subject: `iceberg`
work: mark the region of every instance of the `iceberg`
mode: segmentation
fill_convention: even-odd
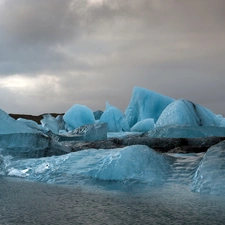
[[[42,126],[35,122],[35,121],[22,118],[18,118],[17,121],[23,122],[26,126],[32,129],[43,132],[44,130]]]
[[[193,182],[191,187],[192,191],[216,195],[225,195],[225,175],[224,177],[225,171],[225,141],[224,141],[217,144],[208,149],[203,158],[197,170],[193,179]]]
[[[171,171],[170,162],[168,158],[158,153],[146,146],[140,145],[131,146],[118,150],[112,151],[108,156],[104,157],[101,161],[101,166],[98,171],[94,175],[94,177],[103,180],[114,180],[118,181],[127,180],[137,180],[148,183],[155,183],[153,184],[159,183],[165,181]]]
[[[186,126],[219,126],[221,122],[221,118],[220,118],[208,109],[203,107],[200,105],[184,99],[180,99],[175,101],[174,101],[165,108],[156,123],[156,126],[161,126],[159,127],[168,126],[173,126],[177,125]]]
[[[1,109],[0,110],[0,125],[1,123],[0,130],[0,134],[5,134],[22,133],[37,133],[38,131],[27,126],[24,122],[16,120],[8,115],[8,114]]]
[[[139,145],[116,149],[107,150],[101,149],[89,149],[60,156],[55,156],[36,159],[29,159],[9,160],[4,165],[1,171],[5,171],[5,175],[10,176],[22,177],[31,180],[40,181],[50,183],[73,184],[77,182],[82,178],[84,182],[84,176],[87,179],[94,179],[108,181],[130,181],[135,180],[141,182],[152,184],[162,183],[166,180],[171,169],[170,158],[164,155],[157,153],[146,146]]]
[[[56,118],[49,114],[44,114],[43,116],[43,120],[42,118],[41,123],[43,127],[46,131],[50,131],[49,130],[56,134],[58,134],[60,129],[61,130],[64,129],[64,124],[61,117],[59,116]]]
[[[68,127],[73,127],[73,129],[75,129],[81,126],[89,124],[94,124],[95,120],[94,116],[93,111],[86,106],[77,104],[76,104],[70,108],[64,115],[63,118],[65,122],[70,126]]]
[[[155,125],[154,123],[154,119],[150,118],[149,119],[145,119],[141,121],[136,123],[130,130],[132,132],[148,132],[150,130],[154,129]]]
[[[132,96],[130,100],[130,102],[126,110],[125,111],[125,116],[128,122],[130,127],[132,127],[138,122],[145,119],[152,118],[156,121],[157,121],[162,112],[170,103],[174,101],[174,99],[146,89],[138,87],[134,87],[133,90]]]
[[[108,131],[111,132],[129,131],[130,129],[127,121],[122,112],[117,108],[113,106],[111,106],[107,101],[106,103],[106,108],[104,112],[99,120],[100,123],[108,123]]]

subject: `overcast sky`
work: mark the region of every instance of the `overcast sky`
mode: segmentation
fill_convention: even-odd
[[[200,104],[219,114],[225,114],[225,0],[219,0],[0,0],[0,108],[9,113],[31,113],[36,115],[47,112],[65,112],[74,104],[83,104],[94,110],[100,109],[104,110],[106,101],[124,111],[129,103],[134,86],[140,86],[177,99],[184,98]]]

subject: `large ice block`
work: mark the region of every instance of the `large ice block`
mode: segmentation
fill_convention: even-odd
[[[64,115],[63,118],[64,120],[67,124],[75,129],[81,126],[89,124],[93,124],[95,121],[94,115],[92,110],[88,108],[89,107],[82,105],[76,104],[70,108]]]
[[[112,106],[107,102],[106,103],[106,108],[99,121],[101,123],[108,123],[108,131],[111,132],[129,131],[130,129],[127,121],[122,112],[116,107]]]
[[[164,109],[157,122],[156,121],[156,126],[173,126],[177,125],[190,126],[220,126],[221,120],[223,120],[208,109],[198,104],[188,101],[184,99],[180,99],[173,102]]]
[[[224,177],[225,171],[225,141],[224,141],[217,144],[208,149],[201,162],[195,174],[191,188],[193,191],[202,193],[206,193],[216,195],[225,195],[225,175]]]
[[[145,119],[152,118],[153,118],[155,122],[157,121],[162,112],[170,103],[174,101],[175,100],[171,98],[155,92],[142,88],[138,87],[134,87],[133,90],[132,96],[130,100],[130,102],[126,110],[125,111],[125,116],[130,126],[131,127],[137,123],[138,122]]]

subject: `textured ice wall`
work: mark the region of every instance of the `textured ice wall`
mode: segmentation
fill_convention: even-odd
[[[222,121],[221,117],[216,116],[215,114],[208,109],[201,106],[201,105],[193,103],[184,99],[180,99],[173,102],[166,107],[163,111],[158,120],[156,124],[156,126],[169,126],[173,125],[173,126],[177,125],[192,126],[220,126],[221,121]]]
[[[7,176],[13,176],[24,177],[31,180],[41,181],[49,183],[55,183],[70,184],[78,182],[82,180],[93,178],[95,179],[109,181],[125,181],[134,180],[149,183],[160,183],[164,182],[170,172],[171,166],[168,157],[158,153],[146,146],[140,145],[136,145],[118,149],[105,150],[103,149],[90,149],[59,156],[48,157],[36,159],[16,160],[8,161],[6,165],[2,168]]]
[[[152,118],[156,121],[157,121],[162,112],[170,103],[174,101],[175,100],[171,98],[152,91],[139,87],[134,87],[133,90],[129,105],[125,111],[125,116],[127,119],[130,126],[131,127],[137,123],[138,122],[145,119]]]
[[[108,131],[111,132],[129,131],[130,129],[127,121],[122,112],[116,107],[112,106],[107,102],[106,103],[106,108],[104,112],[99,120],[100,123],[108,123]]]
[[[191,188],[194,191],[202,193],[205,193],[217,195],[225,195],[225,141],[222,142],[209,148],[202,160],[195,174]]]
[[[8,115],[7,113],[0,109],[0,134],[4,134],[21,133],[37,133],[38,131],[34,129],[29,128],[31,127],[26,126],[26,124],[20,121],[16,120]]]

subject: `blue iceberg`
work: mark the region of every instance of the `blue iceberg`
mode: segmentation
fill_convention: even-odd
[[[224,177],[225,171],[225,141],[223,141],[216,145],[215,145],[208,149],[208,150],[204,156],[197,170],[193,179],[193,182],[191,186],[191,189],[196,192],[211,194],[216,195],[225,195],[225,175]]]
[[[142,88],[138,87],[134,87],[133,90],[132,96],[130,100],[130,102],[126,110],[125,111],[125,116],[128,122],[130,127],[132,127],[138,122],[145,119],[152,118],[156,121],[157,121],[160,116],[162,112],[170,103],[174,101],[175,100],[171,98],[155,92]]]

